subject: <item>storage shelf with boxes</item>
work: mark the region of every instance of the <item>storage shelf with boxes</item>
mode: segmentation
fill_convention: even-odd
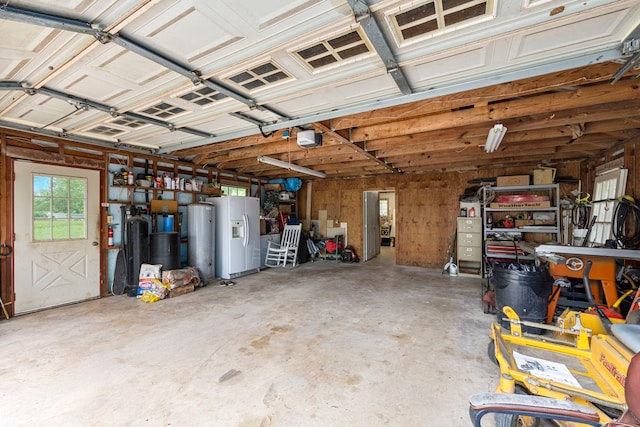
[[[266,184],[264,198],[262,202],[263,217],[261,223],[261,234],[267,234],[278,233],[283,229],[285,224],[295,224],[298,220],[297,197],[297,192],[285,190],[284,186],[280,184]]]
[[[503,260],[507,259],[526,260],[533,260],[533,254],[528,254],[522,251],[520,241],[527,241],[533,243],[559,242],[561,237],[559,191],[559,184],[543,184],[538,185],[527,185],[483,188],[483,203],[484,255],[489,260]]]

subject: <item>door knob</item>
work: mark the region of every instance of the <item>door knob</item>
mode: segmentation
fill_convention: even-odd
[[[95,241],[93,243],[92,241],[92,246],[98,246],[99,244],[99,242]]]

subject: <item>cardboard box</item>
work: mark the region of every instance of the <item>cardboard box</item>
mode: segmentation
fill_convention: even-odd
[[[178,287],[171,290],[169,292],[167,296],[168,298],[172,298],[175,297],[189,293],[194,292],[195,288],[195,285],[191,283],[187,285]]]
[[[498,187],[509,186],[526,186],[530,184],[530,175],[515,175],[513,176],[500,176],[496,178],[496,184]]]
[[[279,204],[279,211],[284,214],[287,213],[291,213],[291,205],[289,204]]]
[[[550,201],[540,201],[538,202],[528,202],[506,203],[491,203],[489,208],[502,209],[511,209],[534,208],[546,208],[550,207]]]
[[[151,212],[158,212],[173,213],[178,212],[178,202],[170,200],[151,200]]]
[[[265,184],[265,190],[268,191],[274,191],[278,192],[281,191],[281,184]]]
[[[535,225],[535,221],[533,220],[525,219],[519,220],[521,219],[516,219],[515,222],[515,227],[517,228],[525,226],[528,226]]]
[[[533,170],[533,181],[534,185],[546,185],[551,184],[555,181],[556,169],[554,168],[542,168]]]
[[[260,219],[260,234],[262,235],[267,234],[266,220],[264,219]]]

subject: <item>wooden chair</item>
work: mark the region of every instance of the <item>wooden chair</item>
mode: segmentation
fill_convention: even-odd
[[[275,243],[270,241],[267,248],[265,260],[265,266],[274,267],[280,266],[285,267],[289,260],[294,268],[297,263],[297,257],[301,231],[301,224],[297,225],[285,225],[280,244]]]

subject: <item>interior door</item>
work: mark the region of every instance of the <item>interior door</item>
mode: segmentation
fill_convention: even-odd
[[[15,266],[14,290],[15,294],[15,312],[19,314],[98,297],[100,293],[100,248],[99,243],[100,203],[100,175],[97,171],[16,161],[14,186]]]
[[[363,222],[364,226],[363,235],[364,242],[363,243],[363,261],[367,261],[375,257],[380,252],[379,205],[379,196],[377,191],[367,191],[363,193]]]

